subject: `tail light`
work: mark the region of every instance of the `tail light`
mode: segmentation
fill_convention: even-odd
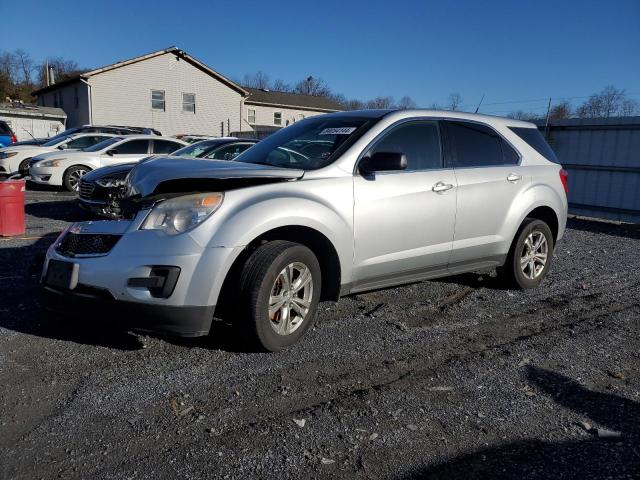
[[[568,173],[565,169],[561,169],[559,172],[560,179],[566,194],[568,194]]]
[[[11,133],[10,137],[10,141],[11,143],[15,143],[17,142],[17,138],[14,133]]]

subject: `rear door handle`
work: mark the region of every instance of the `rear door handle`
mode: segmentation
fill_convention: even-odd
[[[512,183],[515,183],[521,180],[522,176],[514,173],[510,173],[507,177],[507,180]]]
[[[432,191],[439,193],[447,191],[453,188],[453,184],[446,184],[443,182],[438,182],[432,187]]]

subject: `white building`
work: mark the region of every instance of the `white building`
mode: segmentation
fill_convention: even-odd
[[[249,131],[255,133],[258,137],[262,137],[302,119],[313,116],[342,110],[341,105],[325,97],[314,96],[285,92],[272,91],[264,89],[245,88],[249,93],[249,97],[244,100],[243,132]]]
[[[67,113],[67,127],[89,124],[138,126],[158,129],[163,135],[192,134],[223,136],[232,133],[263,135],[282,127],[302,117],[339,110],[339,105],[318,97],[245,89],[176,47],[162,50],[89,71],[33,92],[39,106],[61,108]]]
[[[61,108],[54,108],[42,107],[34,105],[27,105],[15,102],[10,102],[6,103],[0,103],[0,120],[6,121],[16,136],[18,141],[29,140],[33,138],[47,138],[55,135],[65,129],[66,114]]]

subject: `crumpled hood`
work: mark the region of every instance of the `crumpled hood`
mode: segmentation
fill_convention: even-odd
[[[158,187],[167,186],[171,184],[180,185],[180,191],[189,191],[189,185],[193,185],[193,190],[199,190],[207,181],[211,181],[211,185],[221,186],[219,181],[238,179],[253,179],[267,181],[271,180],[293,180],[301,178],[304,174],[304,170],[284,168],[240,162],[220,160],[196,159],[168,156],[154,158],[137,165],[128,176],[128,196],[135,196],[146,197],[157,191]]]
[[[102,178],[113,177],[124,178],[138,163],[126,163],[124,164],[120,164],[102,167],[91,171],[84,175],[83,180],[87,182],[93,182],[97,180]]]

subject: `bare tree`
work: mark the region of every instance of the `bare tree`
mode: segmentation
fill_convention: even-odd
[[[624,102],[627,100],[625,89],[618,89],[610,85],[604,88],[600,93],[592,95],[578,108],[577,113],[579,117],[586,118],[609,117],[622,114]]]
[[[366,109],[389,109],[395,106],[393,97],[388,96],[384,97],[380,96],[366,102]]]
[[[433,102],[428,108],[432,110],[444,110],[444,108],[438,104],[439,103]]]
[[[317,96],[322,96],[327,97],[331,95],[331,91],[327,84],[321,78],[317,78],[310,76],[296,83],[294,90],[297,93],[308,95]]]
[[[292,88],[290,84],[281,79],[276,79],[272,84],[271,89],[275,91],[284,92],[291,92]]]
[[[411,97],[407,96],[403,96],[398,102],[397,107],[401,109],[412,109],[417,107],[416,103],[415,103]]]
[[[572,109],[571,105],[568,101],[564,101],[551,107],[549,114],[549,118],[553,120],[565,119],[570,118],[572,113]]]
[[[620,108],[619,115],[622,116],[631,116],[640,115],[640,106],[639,102],[633,99],[625,99],[622,103]]]
[[[531,112],[527,112],[522,110],[519,110],[511,112],[506,116],[509,118],[528,121],[534,120],[538,120],[540,117],[536,114]]]
[[[33,60],[28,53],[21,49],[18,49],[13,52],[14,61],[20,76],[19,81],[24,84],[28,86],[33,85],[32,78],[32,73],[34,69],[35,65]]]
[[[76,61],[63,58],[64,57],[55,57],[46,60],[40,63],[37,68],[38,76],[38,82],[40,86],[45,86],[47,76],[46,69],[47,65],[54,70],[56,82],[59,82],[81,73],[86,70],[80,67]]]
[[[360,110],[365,109],[366,105],[362,101],[355,99],[350,99],[345,102],[344,106],[346,110]]]
[[[458,93],[453,93],[449,95],[447,109],[452,111],[456,111],[459,110],[462,104],[462,98],[460,94]]]
[[[269,89],[270,86],[269,77],[267,74],[262,71],[258,71],[253,74],[246,74],[244,75],[242,84],[247,87],[251,88],[262,89]]]

